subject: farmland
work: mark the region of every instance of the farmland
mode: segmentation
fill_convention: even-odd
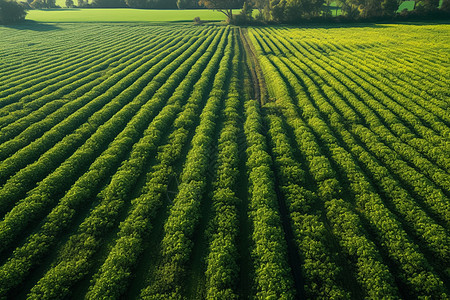
[[[260,299],[333,298],[337,299],[450,297],[450,26],[445,24],[332,26],[298,28],[275,26],[248,28],[208,25],[132,23],[104,23],[28,23],[0,29],[0,298],[15,299],[36,298],[213,299],[256,298]]]
[[[155,10],[123,9],[82,9],[74,8],[72,9],[64,9],[32,10],[28,12],[27,19],[38,22],[49,22],[53,23],[66,22],[74,23],[72,22],[128,22],[132,23],[139,22],[153,22],[157,23],[174,22],[191,22],[196,16],[202,20],[215,21],[223,21],[225,17],[222,13],[215,11],[201,9],[191,10]]]

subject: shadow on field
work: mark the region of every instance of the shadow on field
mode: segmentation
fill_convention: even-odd
[[[11,25],[6,25],[4,26],[12,29],[37,31],[42,32],[55,30],[59,30],[63,29],[55,25],[47,23],[43,23],[30,20],[25,20],[23,23]]]

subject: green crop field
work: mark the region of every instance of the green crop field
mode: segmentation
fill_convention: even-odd
[[[64,9],[30,10],[26,19],[38,22],[66,22],[70,23],[75,22],[156,22],[160,23],[165,22],[192,22],[195,17],[200,17],[201,20],[208,21],[222,21],[226,18],[224,14],[216,11],[200,9],[194,10],[161,10],[127,9]]]
[[[0,28],[0,267],[0,299],[349,299],[414,298],[447,299],[450,293],[450,24],[328,26],[303,28],[272,26],[249,28],[209,25],[133,23],[96,22],[59,23],[55,20],[75,22],[75,18],[38,11],[28,23]],[[36,22],[40,13],[44,19],[52,23]],[[121,12],[112,19],[122,21]]]

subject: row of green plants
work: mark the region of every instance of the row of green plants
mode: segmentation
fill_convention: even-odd
[[[200,122],[195,130],[195,134],[191,142],[191,147],[187,155],[181,176],[177,194],[170,209],[168,218],[165,222],[163,236],[161,244],[159,261],[155,268],[152,282],[142,290],[141,295],[142,299],[164,299],[181,298],[183,294],[183,279],[186,275],[186,266],[192,253],[194,232],[198,225],[201,217],[201,204],[204,199],[208,179],[206,175],[212,158],[209,152],[213,147],[215,134],[220,113],[226,93],[228,78],[230,74],[230,65],[233,55],[233,49],[232,44],[233,34],[231,30],[227,28],[227,34],[223,39],[225,46],[224,54],[213,82],[212,89],[206,104],[200,116]]]
[[[155,41],[161,38],[152,34],[151,39],[144,37],[135,42],[134,47],[130,47],[130,40],[124,39],[121,43],[117,42],[105,41],[104,47],[88,47],[82,54],[70,53],[61,57],[60,60],[56,59],[55,66],[44,64],[38,68],[34,68],[32,72],[28,74],[24,71],[19,75],[7,77],[13,83],[3,88],[5,98],[2,99],[2,108],[1,112],[2,120],[0,124],[2,128],[9,118],[3,121],[3,118],[26,107],[31,108],[36,106],[41,107],[32,103],[42,97],[48,97],[47,94],[60,90],[68,89],[67,85],[80,79],[92,73],[98,72],[101,75],[106,73],[107,69],[116,66],[125,60],[123,59],[133,53],[136,58],[150,48],[147,47],[138,48],[139,43],[155,44]],[[67,69],[66,72],[73,75],[54,82],[47,81],[45,78],[54,79],[53,74],[56,78],[59,70],[61,70],[61,65]],[[26,84],[33,81],[40,82],[42,81],[46,83],[43,89],[35,89],[32,85]],[[55,98],[46,98],[49,99],[61,99],[62,96]],[[78,86],[73,86],[69,91],[73,90]],[[112,57],[116,57],[116,61],[111,60]],[[20,68],[14,72],[22,72]],[[102,54],[97,53],[102,50]],[[104,63],[107,59],[109,63]],[[19,92],[18,96],[14,95]],[[126,49],[127,46],[131,48]]]
[[[370,170],[371,164],[366,166],[378,180],[382,181],[382,188],[395,204],[396,209],[404,218],[410,222],[410,226],[416,231],[417,238],[421,239],[429,245],[429,249],[434,252],[442,259],[448,259],[448,238],[443,227],[436,224],[434,220],[430,218],[412,198],[398,183],[389,173],[386,168],[378,164],[378,168],[373,171]],[[330,106],[328,117],[339,134],[344,135],[345,131],[342,124],[349,120],[343,114],[342,118],[333,116],[332,108]],[[337,101],[339,97],[335,94],[334,95],[327,92],[328,99],[341,111],[348,111],[352,109],[344,102]],[[347,143],[351,149],[359,148],[360,152],[363,148],[360,147],[358,142],[347,133],[343,141],[350,140]],[[359,112],[364,116],[368,116],[368,112],[361,101],[354,101],[354,107],[359,107]],[[317,95],[315,99],[322,109],[327,103],[324,99]],[[392,151],[380,142],[378,148],[388,152]],[[354,124],[351,129],[358,127],[363,128],[373,136],[374,134],[361,125]],[[371,118],[367,118],[371,124],[376,123],[376,119],[373,115]],[[360,153],[356,157],[360,158],[367,157],[367,152],[364,156]],[[316,83],[306,81],[310,86]],[[347,94],[345,100],[352,99]],[[381,123],[378,128],[381,128]],[[372,164],[374,162],[372,157]]]
[[[108,147],[90,166],[76,182],[45,219],[44,223],[39,231],[29,237],[24,245],[15,250],[12,257],[2,267],[4,276],[1,280],[10,284],[1,285],[9,288],[20,283],[23,278],[56,241],[61,231],[69,227],[77,213],[96,193],[105,179],[115,173],[119,164],[125,157],[133,145],[141,136],[148,123],[164,105],[172,92],[192,66],[197,55],[193,55],[206,38],[200,38],[186,43],[189,47],[183,47],[173,53],[178,54],[168,65],[168,69],[163,69],[150,83],[143,88],[141,93],[129,104],[124,106],[122,110],[101,127],[94,136],[115,130],[123,128],[122,122],[129,122],[122,132],[114,134],[115,138]],[[44,287],[52,287],[41,289],[39,283],[31,293],[32,297],[60,297],[68,293],[71,280],[75,281],[82,273],[73,272],[67,277],[61,277],[65,282],[59,285],[54,285],[54,279]],[[61,269],[66,272],[66,276],[71,270],[65,266]],[[89,141],[79,149],[86,151],[83,147],[90,145]],[[89,231],[96,227],[88,227]],[[74,265],[81,264],[77,260]],[[161,86],[162,79],[166,82]],[[177,69],[177,73],[172,72]],[[148,101],[149,97],[153,101]]]
[[[113,68],[127,60],[127,56],[132,62],[146,51],[148,56],[149,45],[158,45],[154,43],[159,40],[159,48],[163,48],[163,43],[172,41],[173,36],[186,36],[192,34],[194,35],[197,30],[187,30],[184,34],[169,31],[161,34],[158,30],[156,33],[151,32],[148,36],[134,36],[135,39],[125,38],[120,42],[113,42],[110,40],[106,40],[103,47],[96,44],[92,46],[88,45],[84,45],[85,49],[76,53],[70,53],[63,55],[60,62],[56,62],[54,69],[45,65],[33,71],[30,75],[20,73],[20,77],[24,84],[20,84],[20,81],[11,79],[13,83],[10,88],[1,89],[5,92],[2,104],[4,105],[12,101],[10,104],[2,108],[2,116],[0,126],[5,126],[11,119],[15,121],[16,114],[23,117],[28,111],[36,109],[46,103],[51,99],[75,99],[73,98],[67,98],[71,95],[60,94],[64,90],[68,93],[76,88],[76,85],[68,86],[73,82],[90,73],[98,72],[98,76],[110,75]],[[149,59],[159,53],[156,50],[155,52],[150,54]],[[62,95],[58,98],[51,97],[50,92],[54,95]],[[118,58],[115,61],[108,59],[114,57]],[[124,33],[117,36],[119,40]],[[103,63],[107,58],[109,63]],[[128,57],[129,54],[134,54],[134,59],[133,56]],[[172,38],[167,39],[163,38],[168,36]],[[42,83],[40,87],[35,84]],[[104,53],[107,46],[108,52]],[[53,92],[58,91],[60,92],[57,94]],[[128,47],[125,51],[123,47]]]
[[[273,86],[271,90],[275,92],[277,102],[284,115],[288,124],[291,128],[299,149],[304,157],[310,173],[316,184],[318,197],[323,201],[323,205],[327,210],[327,217],[332,224],[340,221],[341,226],[333,225],[333,233],[337,237],[344,252],[355,264],[357,279],[366,294],[372,297],[382,295],[386,297],[394,296],[398,293],[393,285],[393,279],[387,268],[383,265],[380,254],[373,243],[367,237],[362,225],[362,221],[358,215],[346,208],[346,203],[339,199],[342,195],[342,188],[336,178],[336,173],[323,149],[319,146],[314,133],[298,114],[296,107],[292,101],[288,87],[272,63],[263,56],[259,59],[263,62],[263,67],[270,82]],[[313,280],[309,289],[313,293],[326,298],[342,295],[342,291],[339,287],[337,277],[340,271],[330,264],[329,270],[323,272],[321,280],[332,287],[327,289],[325,285],[316,287]],[[346,214],[338,214],[335,209],[339,209]],[[315,274],[312,270],[308,274],[309,278]],[[309,114],[314,114],[314,110],[309,109]],[[355,245],[359,251],[355,251]]]
[[[440,44],[430,44],[438,41],[433,37],[427,41],[431,47],[423,48],[427,34],[417,35],[413,38],[409,38],[404,42],[408,44],[406,52],[404,47],[399,47],[395,41],[407,36],[413,37],[415,33],[398,26],[387,35],[381,35],[368,29],[347,28],[345,37],[334,34],[325,40],[321,39],[298,39],[302,32],[298,30],[280,29],[279,33],[284,34],[294,39],[297,44],[311,47],[316,50],[316,56],[322,54],[328,59],[340,58],[357,67],[369,67],[372,71],[378,70],[371,75],[378,77],[385,85],[404,83],[403,88],[419,91],[415,96],[420,97],[430,93],[430,89],[445,88],[448,79],[439,71],[445,61],[439,52]],[[326,29],[315,29],[318,36],[326,33]],[[366,34],[364,41],[358,40],[362,29]],[[420,85],[411,85],[411,79],[422,81]],[[430,98],[436,105],[444,105],[438,99]],[[440,28],[430,28],[431,32],[440,30]],[[422,89],[422,84],[427,85],[427,89]],[[399,93],[404,89],[397,89]],[[370,60],[364,59],[370,57]]]
[[[245,103],[246,120],[244,126],[247,143],[247,159],[246,164],[248,172],[249,187],[249,217],[252,222],[252,254],[254,269],[253,273],[254,281],[253,293],[257,298],[266,299],[295,299],[295,293],[292,275],[287,256],[287,246],[281,220],[275,187],[274,177],[271,158],[264,133],[263,121],[258,102],[254,100],[250,100]]]
[[[450,209],[447,207],[448,199],[443,192],[450,189],[450,181],[447,173],[417,151],[406,143],[404,143],[389,130],[393,122],[397,129],[403,125],[401,119],[393,119],[390,115],[388,110],[381,108],[373,113],[367,106],[379,108],[379,103],[369,95],[363,91],[358,91],[361,87],[353,85],[348,77],[334,70],[332,66],[326,65],[322,62],[317,62],[323,66],[317,72],[323,75],[319,77],[311,72],[309,76],[316,79],[316,83],[311,82],[307,86],[323,86],[322,80],[326,80],[328,84],[332,86],[343,95],[359,115],[364,116],[365,122],[376,135],[384,142],[387,147],[381,148],[383,155],[390,157],[385,163],[407,184],[411,184],[414,189],[430,206],[432,210],[444,220],[448,223],[448,216],[442,212]],[[331,89],[324,89],[323,93],[333,102],[339,97],[335,94],[333,94]],[[311,68],[317,64],[311,60],[308,67],[295,58],[290,59],[305,68]],[[349,111],[348,104],[344,103],[341,111]],[[375,154],[380,160],[384,161],[381,154]],[[355,91],[360,93],[358,99],[354,96]],[[435,153],[441,153],[438,147]],[[354,87],[350,90],[345,86]],[[324,73],[326,67],[329,73]],[[363,103],[359,99],[366,99]],[[352,70],[348,66],[346,70]],[[400,170],[398,164],[402,165]],[[404,126],[405,130],[408,128]],[[413,167],[408,166],[407,163]]]
[[[28,74],[32,74],[34,70],[39,70],[41,66],[46,66],[52,69],[66,59],[78,59],[81,54],[91,48],[102,49],[103,43],[108,44],[113,42],[115,36],[119,37],[118,43],[127,41],[131,44],[142,37],[156,35],[161,33],[178,32],[180,29],[170,25],[166,26],[155,26],[151,30],[137,27],[121,28],[112,24],[112,26],[106,26],[100,23],[81,24],[59,23],[58,28],[65,30],[56,30],[48,32],[37,33],[33,35],[33,40],[25,40],[23,36],[27,36],[30,32],[26,30],[22,31],[16,31],[2,30],[3,37],[14,43],[5,45],[2,49],[1,53],[6,59],[4,72],[0,76],[6,76],[7,82],[12,83],[9,79],[14,77],[20,78],[18,71]],[[67,30],[78,37],[77,43],[72,40],[66,43],[61,43],[67,39]],[[33,28],[33,26],[25,26],[24,28],[28,29]],[[42,56],[36,56],[37,49]],[[44,26],[43,29],[56,28]],[[13,51],[20,49],[20,54]],[[42,29],[38,26],[33,29]],[[47,38],[51,35],[51,39]]]
[[[371,49],[366,52],[371,57],[370,64],[365,60],[361,58],[358,51],[353,59],[349,59],[353,49],[349,49],[350,51],[345,51],[341,53],[341,59],[357,67],[361,67],[364,72],[369,73],[375,78],[405,96],[448,123],[449,118],[445,111],[445,106],[443,100],[447,96],[446,89],[448,81],[438,70],[441,68],[443,61],[431,62],[430,61],[416,62],[422,57],[426,57],[428,53],[422,49],[420,52],[409,54],[409,57],[414,57],[414,63],[410,62],[407,57],[398,59],[391,59],[384,54],[380,53]],[[383,70],[386,58],[392,67],[389,71],[381,74],[373,71],[374,67]],[[420,87],[411,84],[411,80],[420,80],[421,83]],[[394,48],[393,51],[398,50],[397,56],[401,56],[400,49]],[[419,64],[420,68],[416,68],[413,63]],[[421,87],[427,87],[423,90]]]
[[[182,51],[188,47],[186,40],[181,39],[158,56],[146,61],[145,56],[104,81],[104,85],[99,86],[83,96],[92,100],[78,111],[48,131],[41,137],[12,155],[1,165],[3,180],[7,180],[0,193],[1,204],[0,211],[3,214],[27,191],[73,154],[75,149],[81,146],[88,138],[94,134],[99,126],[103,124],[135,96],[139,93],[144,85],[170,63],[170,58],[175,58]],[[83,164],[77,164],[76,168],[83,168]],[[147,77],[141,77],[146,73]]]
[[[353,85],[359,85],[374,96],[385,106],[398,116],[419,134],[437,146],[443,146],[442,137],[449,138],[449,131],[448,126],[444,124],[442,120],[446,120],[448,125],[448,115],[441,109],[430,112],[425,108],[415,103],[421,98],[417,93],[409,92],[407,88],[396,86],[391,81],[387,81],[373,71],[374,68],[369,65],[365,66],[367,59],[358,63],[357,67],[345,61],[357,61],[358,55],[354,57],[345,59],[341,57],[331,60],[340,63],[335,65],[341,69],[343,73],[352,72],[353,70],[354,75],[351,79],[354,81]],[[311,47],[298,43],[299,47],[303,49],[302,53],[308,54]],[[310,54],[310,58],[314,59],[317,55]],[[420,103],[427,103],[423,98]],[[329,61],[325,57],[324,61]],[[352,70],[346,72],[345,69]],[[400,64],[399,69],[403,68]],[[407,98],[407,103],[404,102]]]
[[[305,85],[309,95],[305,94],[299,83],[299,78],[292,73],[293,66],[290,60],[281,60],[274,56],[269,56],[271,61],[281,73],[298,96],[296,104],[300,107],[309,126],[320,139],[329,154],[336,164],[339,172],[348,180],[356,205],[361,207],[363,215],[371,224],[372,228],[384,245],[392,258],[399,266],[404,273],[406,281],[417,294],[441,296],[445,294],[445,289],[442,282],[429,266],[424,257],[408,237],[395,217],[384,205],[365,175],[349,152],[341,146],[339,140],[334,136],[335,132],[323,119],[323,113],[332,114],[330,106],[319,101],[321,95],[316,95],[315,87],[310,88],[312,83]],[[280,37],[273,37],[271,41],[275,44],[279,43]],[[282,45],[277,45],[277,49],[271,48],[272,52],[280,51]],[[309,97],[317,101],[314,105],[308,101]],[[426,279],[426,283],[419,282]]]
[[[428,243],[430,250],[436,253],[438,257],[446,259],[448,255],[448,250],[447,243],[448,239],[443,228],[430,218],[403,188],[398,183],[389,173],[385,167],[378,164],[381,169],[371,173],[378,178],[377,182],[381,179],[383,189],[387,187],[386,193],[396,204],[396,208],[403,216],[407,220],[412,223],[409,225],[416,231],[417,238],[421,239]],[[357,127],[363,128],[373,136],[374,134],[361,125],[354,124],[355,122],[354,118],[348,118],[347,115],[353,116],[356,114],[351,107],[358,108],[358,111],[371,126],[378,123],[377,128],[383,128],[383,126],[370,111],[361,101],[352,101],[352,94],[340,93],[345,96],[346,102],[330,89],[324,90],[324,93],[330,101],[329,103],[319,95],[310,92],[324,112],[329,111],[328,118],[335,128],[338,128],[337,133],[344,134],[343,124],[347,122],[352,122],[352,130]],[[304,82],[309,86],[317,86],[321,85],[320,81],[313,82],[309,80],[307,76],[302,76]],[[330,105],[326,110],[325,106],[331,104],[340,111],[341,116],[336,116],[336,113]],[[392,151],[380,142],[378,148],[388,152]],[[359,147],[358,141],[354,140],[348,145],[354,145],[354,148]],[[290,61],[300,64],[300,62],[291,57]],[[360,154],[356,156],[357,158],[368,157]],[[346,101],[350,101],[354,106],[349,106]],[[336,85],[336,92],[340,87]],[[369,170],[371,165],[366,166]],[[297,68],[297,72],[302,72]],[[414,206],[414,210],[410,209]]]
[[[336,263],[329,240],[326,224],[321,219],[320,212],[315,208],[320,200],[316,193],[306,188],[308,186],[305,180],[305,170],[297,160],[280,116],[279,107],[270,103],[265,106],[266,118],[269,129],[268,134],[276,168],[276,172],[283,198],[287,205],[298,251],[302,259],[302,269],[305,282],[304,286],[307,297],[316,299],[335,298],[344,298],[350,296],[342,286],[340,278],[342,270]]]
[[[148,58],[157,54],[160,47],[164,45],[160,39],[146,47],[137,47],[126,52],[119,49],[118,52],[111,56],[103,54],[104,62],[100,60],[99,64],[65,81],[63,87],[55,91],[36,98],[29,98],[34,100],[30,102],[22,104],[20,108],[16,109],[0,119],[4,126],[0,131],[0,158],[3,159],[16,152],[60,122],[73,114],[109,88],[115,84],[107,79],[113,77],[117,80],[113,75],[136,62],[140,55],[144,55]],[[105,73],[100,72],[116,60],[123,61],[127,61],[127,64],[121,64]],[[90,97],[85,96],[88,92]],[[122,56],[118,59],[118,54]]]
[[[44,72],[23,78],[14,85],[8,89],[2,90],[0,97],[2,97],[1,105],[4,106],[12,103],[16,107],[19,105],[18,100],[21,103],[25,103],[37,97],[45,95],[57,89],[64,86],[63,81],[77,75],[79,73],[88,70],[93,66],[95,66],[98,59],[102,57],[102,54],[98,53],[99,49],[92,49],[83,56],[79,55],[76,59],[71,59],[65,60],[61,63],[57,64],[54,68],[47,68]],[[112,43],[113,50],[117,46],[116,43]]]
[[[0,225],[1,250],[5,249],[28,224],[42,217],[55,201],[55,197],[67,189],[77,177],[85,172],[87,162],[92,162],[108,145],[124,127],[140,108],[148,100],[145,96],[153,95],[163,84],[166,79],[182,64],[185,59],[194,53],[204,38],[190,38],[198,41],[191,43],[188,37],[183,44],[167,56],[165,60],[161,60],[149,70],[145,67],[149,62],[141,66],[142,71],[130,73],[127,77],[134,82],[123,92],[112,100],[108,97],[109,103],[99,113],[98,117],[106,119],[104,124],[95,129],[95,133],[66,160],[32,190],[28,192],[27,197],[23,199],[6,214]],[[47,170],[50,163],[45,156],[41,156],[39,160],[33,165]],[[17,185],[21,184],[23,189],[27,188],[30,183],[26,184],[23,180],[14,185],[12,190],[17,193]],[[27,180],[35,180],[36,172],[29,172]],[[109,106],[115,114],[106,115],[106,110]],[[35,170],[27,167],[19,172],[26,170]],[[57,148],[53,147],[50,151],[56,152]],[[2,196],[8,190],[2,189]],[[107,97],[108,93],[101,96]],[[168,93],[174,91],[170,89]],[[6,183],[10,184],[11,180]]]
[[[444,109],[440,106],[431,102],[436,98],[422,92],[408,82],[404,81],[406,86],[393,86],[391,87],[401,94],[396,98],[400,101],[395,110],[377,101],[367,98],[366,102],[376,109],[386,119],[388,127],[400,137],[402,141],[409,144],[438,164],[442,168],[449,170],[450,166],[450,161],[444,153],[445,145],[441,136],[435,131],[429,128],[428,123],[436,121],[441,124],[440,127],[444,128],[450,121]],[[410,103],[405,107],[403,99],[409,99],[421,105],[416,106],[417,110],[424,110],[428,111],[426,119],[419,120],[419,116],[407,112]],[[376,80],[380,80],[380,76],[371,70],[369,66],[364,66],[364,61],[358,61],[358,55],[355,55],[352,60],[358,62],[358,73],[369,74]],[[356,71],[356,66],[350,66],[345,63],[350,63],[350,59],[340,58],[341,65],[345,60],[344,67],[350,70]],[[411,119],[408,123],[404,124],[403,118]],[[434,83],[429,83],[427,87],[437,84],[435,79]],[[392,67],[392,72],[397,69]],[[386,84],[391,84],[390,81]],[[445,133],[445,130],[440,132]]]
[[[20,91],[26,95],[20,98],[20,99],[2,108],[3,113],[1,126],[3,127],[11,122],[10,120],[15,120],[15,115],[19,113],[19,117],[25,115],[47,103],[39,98],[43,97],[45,100],[54,99],[67,99],[74,100],[69,95],[65,95],[58,98],[50,98],[45,91],[44,93],[38,92],[34,93],[33,87],[29,88],[23,87]],[[110,54],[103,53],[103,56],[99,56],[100,64],[103,68],[97,69],[95,60],[92,63],[86,64],[98,72],[102,75],[106,74],[111,69],[119,65],[125,61],[127,56],[133,53],[135,54],[129,57],[133,62],[149,48],[147,47],[142,47],[142,49],[136,48],[134,52],[125,51],[121,51],[120,45],[114,45],[114,47],[118,47],[115,52],[113,49]],[[116,61],[109,61],[110,65],[105,65],[101,64],[103,58],[107,59],[116,55],[123,56]],[[50,87],[51,90],[68,90],[67,86],[68,82],[64,81],[65,84],[61,84],[57,83],[53,84],[57,88]],[[47,69],[43,66],[42,70],[35,70],[39,81],[40,75]],[[22,75],[27,81],[31,80],[31,76]],[[79,76],[73,76],[65,80],[75,79],[73,81],[79,78]],[[89,72],[89,67],[83,74],[86,76]],[[54,73],[50,72],[49,76],[53,76]],[[95,50],[97,51],[101,50],[101,48]],[[76,89],[72,86],[72,90]],[[14,94],[9,95],[14,97]]]
[[[208,62],[200,78],[195,84],[192,92],[187,102],[173,124],[173,131],[169,136],[166,144],[159,148],[156,163],[147,175],[146,182],[140,196],[132,200],[132,206],[126,218],[119,226],[117,237],[106,259],[94,277],[86,297],[90,299],[97,299],[101,297],[119,297],[125,292],[140,259],[147,254],[144,251],[146,242],[156,221],[157,216],[168,203],[165,199],[170,179],[176,176],[175,164],[182,160],[183,150],[198,122],[198,118],[211,87],[212,81],[224,52],[226,31],[221,29],[213,42],[214,46],[207,51],[214,55],[210,58],[204,57]],[[150,249],[158,249],[157,245],[152,245]],[[202,70],[194,69],[195,73]]]
[[[87,274],[95,261],[93,257],[105,241],[105,236],[113,226],[117,224],[117,219],[122,209],[126,208],[128,199],[139,178],[144,174],[144,169],[173,122],[177,113],[181,110],[184,100],[194,84],[198,79],[202,69],[210,58],[213,51],[205,51],[209,49],[214,49],[215,44],[210,43],[216,35],[210,35],[195,53],[188,58],[166,82],[165,86],[178,86],[165,104],[163,100],[170,95],[166,92],[171,89],[160,89],[135,116],[127,126],[126,131],[122,132],[118,137],[122,135],[128,140],[132,137],[131,133],[146,124],[147,120],[152,119],[144,134],[133,147],[128,159],[123,162],[118,170],[114,174],[110,182],[98,196],[99,203],[84,220],[75,235],[71,236],[56,260],[58,264],[48,271],[31,290],[30,298],[65,297],[73,285]],[[156,106],[165,105],[154,119],[150,114]],[[122,149],[125,145],[115,145],[111,144],[108,150],[117,151],[118,148]],[[184,78],[182,82],[178,84],[178,78]]]
[[[233,35],[233,56],[231,63],[230,82],[221,116],[223,124],[219,136],[217,151],[218,151],[212,192],[210,197],[212,204],[211,218],[208,232],[209,244],[208,254],[206,260],[206,299],[238,299],[238,294],[236,285],[240,270],[238,262],[238,238],[240,230],[239,217],[239,205],[241,200],[237,197],[237,183],[239,172],[240,147],[243,147],[239,139],[242,133],[242,126],[239,112],[242,107],[241,102],[242,98],[239,94],[240,88],[240,76],[239,72],[242,68],[240,61],[241,56],[239,47],[238,36],[235,31]]]
[[[39,36],[34,36],[33,42],[28,44],[34,46],[39,43],[44,43],[45,46],[39,48],[40,57],[36,56],[36,52],[31,49],[27,49],[25,44],[20,45],[14,43],[15,49],[21,48],[20,55],[15,52],[5,51],[9,48],[5,46],[1,56],[6,59],[5,65],[0,76],[2,90],[13,87],[15,82],[24,83],[23,75],[34,79],[39,77],[40,74],[49,74],[54,70],[58,70],[58,66],[63,63],[71,61],[76,62],[86,53],[93,51],[97,51],[104,49],[103,45],[114,45],[131,44],[140,39],[151,41],[152,37],[161,34],[168,34],[171,30],[162,30],[162,27],[157,27],[146,35],[140,30],[121,31],[113,30],[91,24],[91,28],[93,32],[97,33],[96,37],[100,39],[102,43],[98,43],[98,40],[92,41],[92,35],[79,25],[67,24],[64,28],[71,30],[74,34],[79,36],[77,43],[61,43],[62,37],[53,33],[51,39],[46,39],[47,35]],[[22,36],[12,36],[11,32],[3,32],[5,39],[13,41],[24,41]],[[116,36],[118,40],[113,41]]]

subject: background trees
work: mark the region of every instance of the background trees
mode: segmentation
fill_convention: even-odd
[[[14,1],[2,0],[0,0],[0,24],[6,24],[18,22],[24,20],[27,13],[23,6]]]
[[[199,0],[199,4],[204,7],[216,10],[226,15],[227,19],[227,23],[231,21],[233,17],[233,13],[232,9],[235,8],[241,8],[243,4],[242,1],[238,0]]]
[[[56,7],[56,0],[35,0],[30,3],[30,5],[31,7],[37,9],[48,8],[52,8]]]
[[[117,8],[126,7],[126,4],[124,0],[93,0],[92,5],[95,7],[113,8]]]
[[[317,16],[321,15],[324,7],[324,0],[271,0],[272,17],[276,20],[288,22],[292,22],[297,20],[301,18]]]

